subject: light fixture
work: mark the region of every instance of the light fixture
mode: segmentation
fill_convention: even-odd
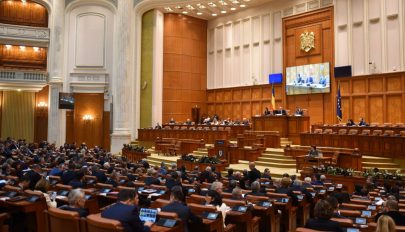
[[[237,0],[233,0],[232,3],[235,4],[239,4],[239,1]]]
[[[48,106],[46,102],[41,101],[41,103],[40,101],[37,105],[37,107],[42,109],[47,107]]]
[[[217,14],[215,13],[210,14],[213,16],[217,16]]]
[[[18,93],[19,92],[23,91],[21,89],[17,89]]]
[[[164,9],[168,12],[172,12],[173,11],[171,7],[165,7]]]
[[[184,14],[188,14],[188,12],[186,11],[181,12]]]
[[[228,13],[224,10],[221,10],[222,15],[223,14]]]
[[[237,9],[235,7],[231,7],[230,9],[231,11],[235,11]]]
[[[220,0],[219,3],[223,6],[225,6],[229,4],[223,0]]]
[[[187,5],[186,8],[190,10],[194,10],[194,7],[190,5]]]
[[[33,49],[36,53],[37,52],[39,51],[39,47],[33,47]]]
[[[197,12],[197,15],[202,15],[204,13],[200,12]]]
[[[203,4],[199,3],[198,2],[197,7],[201,9],[205,9],[206,8]]]
[[[87,114],[83,116],[83,120],[85,121],[89,121],[93,120],[93,116],[89,114]]]
[[[20,46],[20,50],[25,51],[26,47],[24,46]]]
[[[178,5],[174,8],[178,9],[182,9],[183,8],[179,5]]]
[[[207,4],[211,7],[216,7],[216,4],[212,2],[210,2]]]
[[[6,49],[11,49],[12,45],[5,45],[6,47]]]
[[[21,0],[23,4],[26,4],[26,0]]]
[[[243,8],[247,6],[245,4],[241,4],[240,7]]]

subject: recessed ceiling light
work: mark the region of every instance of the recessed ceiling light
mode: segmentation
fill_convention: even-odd
[[[232,11],[237,10],[235,9],[237,8],[233,7],[229,9]]]
[[[36,53],[37,52],[39,51],[39,47],[33,47],[33,49]]]
[[[216,4],[212,2],[210,2],[207,4],[211,7],[216,7]]]
[[[179,5],[178,5],[174,8],[178,9],[182,9],[183,8]]]
[[[188,12],[186,11],[181,12],[184,14],[188,14]]]
[[[243,0],[246,2],[250,2],[250,0]]]
[[[20,49],[24,51],[26,48],[25,46],[20,46]]]
[[[217,14],[216,13],[212,13],[212,16],[217,16]]]
[[[11,49],[12,45],[5,45],[6,47],[6,49]]]
[[[245,4],[241,4],[240,7],[243,8],[247,6]]]
[[[197,15],[202,15],[204,13],[200,12],[197,12]]]
[[[206,7],[200,3],[199,4],[198,2],[197,7],[201,9],[205,9]]]
[[[237,0],[233,0],[232,3],[234,4],[238,4],[240,2]]]
[[[195,8],[193,6],[189,5],[187,5],[186,8],[190,10],[193,10]]]
[[[172,11],[171,7],[165,7],[164,9],[168,12],[172,12],[173,10]]]
[[[223,0],[220,0],[219,3],[223,6],[228,5],[228,3]]]
[[[224,10],[222,10],[221,13],[224,14],[227,12]]]

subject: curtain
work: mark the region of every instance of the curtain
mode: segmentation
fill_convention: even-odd
[[[1,132],[1,137],[4,139],[8,137],[11,137],[15,139],[26,139],[27,142],[32,142],[34,139],[34,127],[35,105],[35,92],[4,91],[3,94]]]

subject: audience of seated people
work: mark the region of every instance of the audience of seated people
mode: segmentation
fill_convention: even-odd
[[[162,211],[175,212],[184,223],[184,230],[188,231],[188,225],[201,223],[201,216],[192,214],[185,201],[190,183],[195,184],[195,194],[201,194],[205,200],[205,204],[215,206],[225,216],[229,209],[224,202],[225,193],[231,193],[230,199],[244,201],[248,205],[248,197],[259,196],[267,196],[269,191],[279,193],[287,194],[292,201],[294,207],[299,207],[297,192],[303,195],[309,204],[316,203],[314,210],[314,217],[306,221],[306,227],[323,231],[342,231],[341,226],[330,218],[346,217],[340,214],[341,204],[350,201],[350,197],[358,195],[368,198],[375,188],[380,187],[385,189],[387,196],[382,211],[375,216],[374,220],[378,223],[377,227],[390,227],[390,219],[397,225],[404,225],[404,216],[399,212],[398,202],[402,185],[389,186],[389,185],[378,186],[373,178],[368,178],[365,185],[357,187],[352,196],[338,188],[331,192],[326,193],[322,200],[313,197],[311,193],[320,194],[314,189],[319,188],[326,188],[327,181],[325,176],[317,174],[312,177],[305,177],[303,182],[295,176],[284,175],[281,181],[271,179],[270,170],[266,169],[263,174],[255,167],[255,163],[249,163],[249,170],[241,172],[230,169],[227,176],[223,177],[210,166],[200,173],[197,167],[193,172],[186,172],[184,168],[174,165],[168,168],[163,164],[152,167],[144,160],[134,163],[130,163],[123,157],[114,157],[110,154],[97,147],[89,149],[83,144],[76,148],[74,144],[66,144],[59,148],[45,142],[37,145],[28,145],[21,141],[8,140],[7,144],[0,141],[0,160],[2,167],[1,176],[19,176],[19,181],[13,185],[22,190],[31,189],[44,195],[48,207],[57,207],[55,199],[49,191],[49,184],[48,180],[50,176],[60,176],[62,184],[69,185],[73,188],[67,196],[67,204],[58,205],[60,209],[77,212],[82,217],[86,217],[90,213],[85,205],[86,200],[84,189],[89,188],[84,176],[93,176],[97,183],[111,184],[115,190],[118,185],[133,188],[133,190],[122,189],[117,195],[117,203],[105,207],[101,215],[103,217],[120,221],[126,231],[148,231],[153,223],[140,221],[138,212],[139,208],[138,195],[134,183],[144,182],[146,188],[150,185],[165,186],[170,193],[170,203],[162,207]],[[30,152],[25,149],[12,149],[17,143],[19,147],[27,147]],[[124,176],[129,180],[122,183],[118,180]],[[208,190],[198,187],[203,184],[208,185]],[[150,200],[141,203],[149,207]]]

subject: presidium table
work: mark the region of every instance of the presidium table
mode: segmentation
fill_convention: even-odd
[[[288,138],[295,144],[300,144],[300,133],[310,131],[310,125],[309,116],[289,116],[284,115],[280,116],[256,116],[252,117],[252,129],[255,131],[279,131],[280,137],[284,138]]]

